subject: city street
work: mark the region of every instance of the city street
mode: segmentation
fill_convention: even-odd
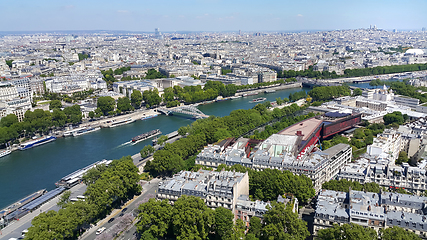
[[[85,239],[92,240],[99,236],[103,234],[108,234],[110,229],[114,224],[118,223],[121,213],[125,213],[124,214],[132,212],[135,209],[143,202],[147,202],[150,198],[154,198],[156,194],[158,188],[158,184],[161,180],[156,178],[150,181],[150,183],[147,182],[143,187],[142,194],[124,204],[121,209],[116,209],[108,216],[104,219],[98,222],[96,226],[93,227],[80,237],[80,239]],[[123,235],[118,239],[133,239],[134,234],[137,228],[132,227],[127,231],[125,231]],[[96,236],[96,232],[100,227],[104,227],[107,229],[101,234]]]

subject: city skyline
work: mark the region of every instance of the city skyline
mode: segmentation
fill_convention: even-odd
[[[365,28],[375,25],[380,29],[393,30],[421,30],[427,24],[427,16],[423,13],[423,9],[427,9],[427,2],[421,0],[399,1],[367,1],[347,2],[331,0],[321,2],[310,0],[296,2],[282,1],[240,1],[226,2],[222,0],[189,0],[177,2],[169,0],[154,2],[122,1],[118,2],[84,1],[54,1],[50,0],[30,1],[14,1],[3,7],[4,11],[3,17],[9,21],[0,31],[43,31],[114,30],[152,32],[158,27],[162,32],[187,31],[211,31],[215,32],[230,31],[300,31],[350,29]]]

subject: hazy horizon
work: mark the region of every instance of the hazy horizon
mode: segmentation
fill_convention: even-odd
[[[424,11],[427,7],[427,1],[421,0],[410,0],[406,1],[392,0],[385,0],[371,1],[367,0],[353,1],[330,0],[320,1],[311,0],[293,1],[248,1],[237,0],[233,1],[215,0],[189,0],[175,1],[171,0],[147,1],[126,0],[122,1],[84,1],[80,0],[68,1],[41,0],[37,1],[22,0],[9,2],[3,8],[2,18],[7,20],[8,24],[3,25],[0,32],[44,32],[67,31],[113,31],[136,32],[154,32],[154,28],[159,28],[161,32],[235,32],[240,30],[244,32],[280,32],[323,31],[341,30],[367,28],[371,25],[376,25],[378,29],[408,31],[415,31],[427,26],[427,16]]]

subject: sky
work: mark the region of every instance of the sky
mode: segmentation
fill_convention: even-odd
[[[189,31],[283,31],[328,30],[367,28],[371,25],[376,25],[379,29],[393,30],[419,30],[423,27],[427,27],[427,0],[281,0],[134,0],[9,0],[0,0],[0,6],[3,23],[0,27],[0,31],[44,31],[67,30],[116,30],[153,32],[156,27],[162,32]]]

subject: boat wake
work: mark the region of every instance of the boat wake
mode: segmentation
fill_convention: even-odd
[[[133,142],[131,141],[127,141],[129,142],[126,142],[122,144],[121,144],[115,148],[120,148],[130,144]]]

